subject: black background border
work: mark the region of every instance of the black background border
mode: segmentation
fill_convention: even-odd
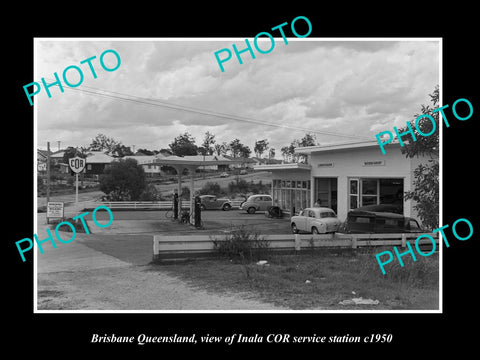
[[[136,4],[109,4],[104,10],[97,4],[86,4],[79,7],[31,7],[13,12],[11,22],[3,22],[2,27],[7,42],[2,59],[7,82],[2,93],[9,99],[4,103],[4,136],[7,140],[8,158],[8,174],[14,174],[15,181],[8,180],[8,188],[16,191],[4,191],[8,212],[4,213],[4,227],[7,231],[3,244],[3,274],[8,286],[3,296],[8,303],[4,307],[7,334],[3,344],[23,352],[25,346],[54,356],[81,353],[96,354],[101,351],[145,354],[151,350],[161,356],[164,349],[173,349],[177,355],[184,351],[231,351],[260,349],[268,351],[310,349],[322,354],[325,350],[391,354],[393,349],[401,349],[405,355],[425,351],[431,355],[440,349],[461,346],[464,351],[475,344],[475,334],[471,327],[474,313],[476,283],[475,260],[478,247],[478,216],[471,205],[477,201],[475,172],[476,164],[475,138],[479,111],[478,90],[474,92],[474,83],[479,80],[476,46],[474,8],[457,2],[449,7],[404,3],[400,5],[382,8],[343,4],[329,8],[322,5],[298,7],[280,5],[265,10],[245,3],[200,6],[196,9],[185,3],[180,9],[167,8],[161,4]],[[475,228],[474,237],[465,242],[451,241],[451,247],[443,250],[443,314],[370,313],[356,314],[339,313],[321,314],[33,314],[33,258],[21,263],[14,242],[33,235],[33,112],[25,98],[22,86],[33,81],[33,37],[249,37],[301,15],[308,17],[313,26],[312,37],[443,37],[443,104],[451,104],[459,98],[467,98],[473,104],[474,114],[468,121],[450,121],[451,127],[443,129],[443,224],[451,224],[459,218],[468,218]],[[200,344],[194,346],[177,344],[155,344],[142,347],[134,344],[90,344],[91,333],[135,336],[139,334],[156,335],[190,334],[227,336],[233,333],[266,335],[270,333],[288,333],[298,335],[353,335],[364,336],[374,333],[393,334],[394,341],[389,344],[317,344],[313,345],[283,344],[243,344],[235,346]]]

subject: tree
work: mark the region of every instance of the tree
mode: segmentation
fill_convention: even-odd
[[[242,147],[240,149],[240,156],[244,158],[246,158],[250,157],[251,153],[251,149],[247,146],[246,145],[242,145]]]
[[[298,142],[298,146],[301,147],[314,146],[319,145],[316,139],[316,138],[315,134],[307,133],[306,133],[304,137],[299,141]]]
[[[195,139],[187,132],[178,136],[169,145],[173,155],[179,156],[198,155],[198,148],[195,143]]]
[[[235,139],[229,143],[228,148],[231,154],[231,156],[235,158],[240,156],[241,143],[239,139]]]
[[[109,168],[106,169],[100,180],[100,190],[104,192],[113,201],[134,201],[139,200],[140,196],[146,187],[145,173],[142,166],[138,165],[137,161],[133,159],[119,159],[118,161],[114,161]]]
[[[269,159],[274,159],[275,157],[275,148],[270,148],[269,151]]]
[[[204,141],[203,139],[202,146],[198,149],[201,151],[202,155],[213,155],[214,151],[215,151],[214,146],[215,142],[215,135],[211,134],[208,130],[205,134]]]
[[[65,150],[62,161],[64,164],[68,164],[69,163],[69,159],[77,156],[82,158],[86,158],[86,154],[85,151],[81,151],[84,149],[70,146]]]
[[[218,156],[222,155],[226,155],[229,147],[228,148],[228,144],[226,142],[222,142],[221,144],[216,143],[214,146],[214,150],[215,152]]]
[[[105,135],[100,133],[94,138],[88,148],[90,152],[91,151],[101,151],[106,152],[110,154],[114,151],[119,142],[118,142],[112,138],[110,138]]]
[[[414,177],[413,184],[414,190],[406,192],[404,197],[406,200],[410,199],[415,201],[414,207],[418,214],[418,216],[421,220],[424,228],[427,228],[431,230],[438,228],[439,218],[439,162],[430,158],[427,164],[419,164],[414,171]]]
[[[98,134],[92,141],[88,148],[89,151],[101,151],[115,157],[123,157],[129,155],[134,155],[130,147],[125,146],[120,142],[112,138],[110,138],[103,134]]]
[[[413,190],[405,192],[404,200],[410,199],[416,201],[414,207],[424,227],[430,229],[434,229],[438,228],[439,218],[439,164],[438,160],[439,152],[439,112],[431,113],[439,103],[439,88],[437,84],[432,94],[429,94],[433,107],[429,106],[421,105],[421,114],[428,114],[434,118],[437,131],[427,137],[421,136],[415,128],[415,121],[420,114],[415,114],[413,119],[410,123],[417,139],[416,141],[404,142],[405,146],[401,148],[402,153],[408,158],[412,158],[415,156],[426,155],[430,157],[427,164],[422,164],[418,165],[414,172]],[[430,120],[422,118],[417,125],[423,133],[429,133],[432,129],[433,125]],[[399,130],[399,133],[404,132],[409,129],[406,127]]]
[[[402,153],[411,158],[415,156],[423,155],[427,155],[431,157],[438,157],[439,153],[439,112],[432,113],[433,110],[436,109],[439,102],[439,86],[437,85],[432,94],[429,94],[433,107],[429,105],[421,105],[421,113],[414,115],[414,119],[410,123],[411,127],[416,137],[416,141],[404,141],[403,136],[402,139],[405,145],[401,149]],[[436,131],[431,136],[423,136],[416,130],[415,121],[421,114],[428,114],[435,120]],[[417,127],[425,134],[431,132],[433,125],[431,121],[424,117],[418,122]],[[410,130],[406,127],[398,130],[399,134],[408,130]]]
[[[295,151],[296,148],[301,147],[313,146],[318,145],[315,134],[306,133],[304,137],[300,140],[294,139],[289,146],[282,147],[281,152],[283,156],[285,161],[289,161],[305,163],[307,160],[307,155],[303,154],[296,154]]]
[[[243,157],[247,158],[250,156],[251,152],[250,148],[246,145],[242,144],[238,138],[235,138],[228,146],[231,153],[231,154],[234,158],[239,157]]]
[[[121,157],[134,155],[130,147],[128,147],[120,143],[117,143],[116,145],[110,153],[112,156],[117,157]]]
[[[255,143],[254,147],[254,151],[257,157],[261,157],[263,153],[267,150],[269,143],[267,139],[262,139],[264,140],[257,140]]]
[[[155,151],[153,151],[146,149],[141,148],[139,149],[138,149],[136,153],[138,153],[148,156],[155,155]]]
[[[291,160],[291,155],[292,155],[290,151],[290,146],[285,146],[281,148],[281,153],[283,157],[285,162],[290,162]]]

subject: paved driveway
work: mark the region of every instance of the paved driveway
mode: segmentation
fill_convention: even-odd
[[[171,226],[181,226],[165,218],[163,212],[149,211],[130,215],[126,212],[115,212],[113,226],[103,229],[96,228],[92,220],[88,220],[92,234],[78,234],[76,239],[69,244],[57,243],[57,249],[50,248],[48,243],[44,243],[44,254],[37,253],[37,307],[39,311],[48,310],[157,310],[161,311],[196,310],[228,311],[235,310],[282,310],[282,308],[255,299],[251,293],[216,294],[188,284],[177,278],[166,274],[159,265],[149,264],[152,254],[152,233],[136,233],[148,224],[152,228],[167,224]],[[40,239],[47,238],[45,214],[38,214],[38,226],[37,233]],[[67,240],[69,235],[60,235]],[[114,232],[123,231],[122,235]],[[100,221],[101,215],[97,212]]]

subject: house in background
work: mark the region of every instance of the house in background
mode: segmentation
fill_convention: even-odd
[[[154,160],[160,158],[165,157],[165,156],[161,154],[155,155],[140,155],[126,156],[122,159],[132,159],[136,160],[138,164],[142,166],[147,176],[153,177],[160,176],[164,174],[161,169],[161,166],[157,164],[152,164],[156,161]]]
[[[69,174],[69,169],[68,164],[63,163],[63,157],[66,150],[59,150],[54,152],[50,152],[50,159],[51,173]],[[42,172],[46,172],[47,168],[47,162],[48,150],[43,150],[37,149],[37,171]]]
[[[45,173],[47,169],[47,163],[48,151],[46,150],[37,149],[37,171],[40,173]]]
[[[255,165],[256,161],[252,158],[238,157],[234,157],[225,155],[224,158],[227,160],[231,160],[236,162],[232,165],[228,165],[231,170],[240,169],[253,169]]]
[[[63,163],[63,159],[65,151],[65,149],[63,149],[53,152],[51,152],[50,155],[51,165],[57,165],[61,163]]]
[[[231,160],[227,158],[227,157],[219,155],[193,155],[189,156],[184,156],[183,158],[187,160],[197,161],[201,162],[202,161],[226,161]],[[211,171],[225,171],[228,169],[228,165],[219,165],[213,164],[215,165],[211,165],[201,166],[199,168],[200,170]]]
[[[107,169],[115,158],[100,151],[92,151],[87,154],[86,163],[85,174],[90,175],[94,175],[94,177],[98,177],[98,175],[103,174],[105,169]]]
[[[266,158],[252,157],[252,160],[254,160],[253,166],[265,165],[272,164],[281,164],[282,162],[282,160],[280,160],[272,158]]]

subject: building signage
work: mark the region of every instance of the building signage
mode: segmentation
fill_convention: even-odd
[[[64,203],[62,202],[48,202],[47,205],[47,218],[63,218],[64,216]]]
[[[334,162],[321,162],[323,163],[319,163],[318,162],[317,167],[322,168],[333,168],[334,166]]]
[[[373,161],[364,161],[362,166],[384,166],[385,164],[385,160],[377,160]]]
[[[70,168],[73,172],[77,174],[81,172],[82,172],[85,167],[86,163],[86,160],[77,156],[69,159],[69,164]]]

